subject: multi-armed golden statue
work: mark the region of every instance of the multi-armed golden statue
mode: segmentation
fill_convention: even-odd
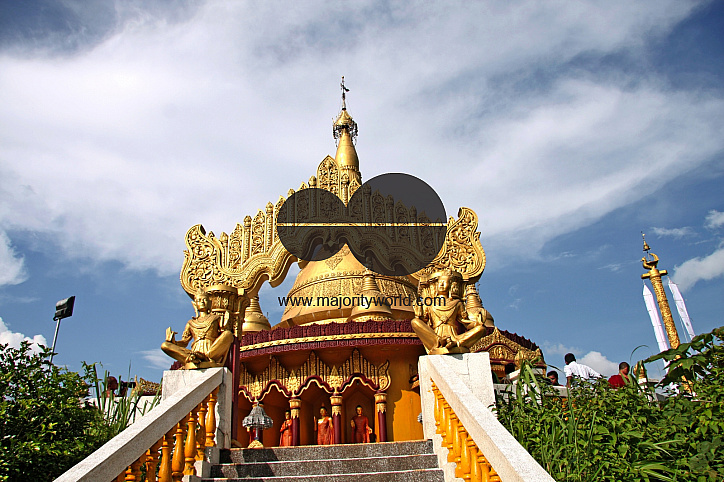
[[[487,311],[483,310],[469,315],[464,302],[460,298],[463,279],[461,273],[448,269],[434,273],[429,277],[420,277],[420,284],[419,299],[423,300],[422,304],[416,305],[416,315],[411,323],[413,329],[423,343],[428,354],[442,354],[467,353],[473,345],[485,335],[484,322],[486,318]],[[436,289],[436,295],[432,298],[430,291]]]
[[[195,296],[194,305],[198,312],[197,316],[188,321],[179,341],[175,340],[175,333],[170,326],[166,331],[166,340],[161,347],[164,352],[171,357],[183,363],[185,369],[217,367],[223,366],[234,338],[228,320],[225,316],[211,312],[211,296],[204,290],[199,290]],[[194,340],[191,349],[185,348],[192,339]]]

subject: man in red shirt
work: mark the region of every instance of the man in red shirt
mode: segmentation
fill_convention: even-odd
[[[626,362],[621,362],[619,365],[619,373],[609,378],[609,383],[611,387],[615,388],[619,388],[623,387],[627,383],[629,383],[629,376],[628,376],[630,368],[629,364]]]

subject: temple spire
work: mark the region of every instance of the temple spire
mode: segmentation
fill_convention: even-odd
[[[351,170],[358,174],[359,171],[359,161],[354,144],[358,131],[358,126],[347,111],[346,102],[346,94],[349,90],[344,83],[344,77],[342,77],[342,81],[340,85],[342,93],[342,109],[333,124],[333,135],[337,143],[337,151],[335,157],[335,161],[338,166],[345,170]]]

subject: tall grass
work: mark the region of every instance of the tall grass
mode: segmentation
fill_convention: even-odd
[[[99,378],[97,373],[96,364],[86,366],[92,374],[94,382],[96,405],[102,413],[105,423],[105,435],[108,439],[112,438],[124,430],[134,422],[138,416],[142,416],[149,411],[159,403],[161,392],[157,392],[152,400],[140,406],[141,398],[140,393],[133,391],[128,395],[124,396],[116,395],[108,391],[108,383],[109,373],[105,370],[103,378]]]

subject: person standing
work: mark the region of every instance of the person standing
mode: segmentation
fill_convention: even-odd
[[[572,384],[574,377],[580,379],[584,379],[601,378],[600,374],[591,368],[589,366],[577,363],[575,356],[571,353],[567,353],[564,358],[566,365],[564,368],[564,373],[567,380],[566,387],[570,388]]]
[[[356,413],[351,422],[351,427],[354,429],[353,434],[353,443],[370,443],[370,435],[373,431],[369,426],[368,418],[363,413],[363,409],[359,404],[356,408]]]
[[[284,447],[287,446],[292,446],[292,426],[291,413],[288,409],[285,412],[285,420],[282,424],[280,431],[281,434],[280,439],[280,446]]]
[[[621,362],[619,365],[619,373],[609,378],[609,383],[612,388],[620,388],[626,385],[630,380],[629,375],[630,365],[626,362]]]
[[[327,415],[326,409],[323,405],[320,409],[320,419],[314,418],[314,428],[317,433],[317,445],[333,445],[333,438],[334,430],[332,418]]]

